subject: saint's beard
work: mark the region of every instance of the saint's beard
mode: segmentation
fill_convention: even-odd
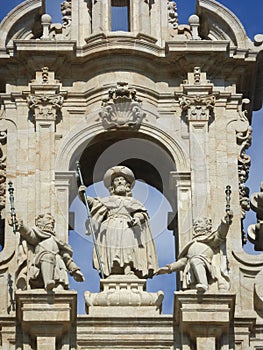
[[[126,195],[127,189],[126,190],[126,185],[117,185],[114,190],[114,193],[118,195]]]

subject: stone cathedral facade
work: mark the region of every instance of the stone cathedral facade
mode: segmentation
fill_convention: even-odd
[[[258,221],[249,228],[248,236],[259,252],[263,250],[263,213],[262,191],[251,196],[245,182],[249,175],[250,159],[246,152],[252,140],[251,113],[261,108],[263,85],[263,35],[256,35],[253,43],[248,37],[240,21],[226,8],[214,0],[197,0],[196,13],[191,16],[188,24],[179,24],[176,2],[169,0],[67,0],[61,4],[62,23],[54,23],[46,12],[44,0],[26,0],[9,13],[0,24],[0,165],[1,169],[0,216],[0,350],[132,349],[225,350],[263,350],[263,254],[249,255],[243,249],[247,235],[242,223],[250,207],[256,212]],[[135,176],[162,192],[173,208],[167,219],[169,229],[174,231],[176,261],[184,261],[187,266],[176,274],[177,288],[174,294],[174,314],[161,314],[162,293],[147,293],[146,280],[128,275],[113,275],[101,280],[101,293],[86,296],[86,315],[78,315],[76,307],[78,294],[67,286],[53,291],[53,285],[34,284],[29,276],[29,262],[34,252],[22,238],[28,232],[16,220],[15,215],[30,227],[38,224],[42,213],[51,213],[55,219],[57,237],[65,252],[62,262],[73,275],[78,271],[67,243],[69,227],[75,228],[70,206],[79,191],[75,175],[76,161],[80,162],[85,186],[102,180],[106,170],[113,166],[122,165],[132,169]],[[211,218],[213,228],[230,212],[224,237],[220,236],[220,246],[211,248],[211,258],[218,260],[211,264],[197,246],[197,257],[204,262],[207,287],[189,284],[190,256],[184,249],[194,238],[193,220],[199,217]],[[119,12],[124,22],[122,28],[118,28],[114,14]],[[200,240],[198,245],[211,244]],[[54,252],[56,262],[59,253]]]

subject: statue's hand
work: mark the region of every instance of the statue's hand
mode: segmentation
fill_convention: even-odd
[[[83,282],[85,280],[84,276],[81,272],[80,270],[77,270],[73,272],[73,278],[78,282]]]
[[[158,269],[155,273],[155,275],[165,274],[170,273],[172,272],[169,266],[164,266],[166,267],[162,267]]]
[[[81,195],[85,194],[87,188],[85,187],[87,186],[82,185],[80,186],[79,186],[78,190],[79,194],[83,194]]]
[[[139,225],[137,226],[141,226],[141,223],[139,217],[133,217],[128,223],[128,225],[129,227],[133,227]]]
[[[15,223],[16,227],[16,230],[19,231],[20,227],[23,226],[23,221],[19,219],[16,219]],[[13,225],[12,217],[10,216],[8,216],[7,222],[8,220],[8,225],[12,227]]]
[[[233,211],[231,210],[229,210],[224,218],[225,222],[231,224],[232,222],[233,215]]]

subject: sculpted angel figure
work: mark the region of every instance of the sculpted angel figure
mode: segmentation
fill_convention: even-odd
[[[193,238],[182,250],[178,257],[177,261],[160,268],[156,274],[160,274],[171,273],[177,271],[183,271],[183,289],[196,289],[200,292],[204,292],[208,290],[210,282],[217,281],[219,291],[220,290],[227,290],[229,283],[225,261],[223,261],[223,257],[220,248],[224,242],[230,226],[232,217],[233,215],[231,210],[222,221],[217,230],[212,231],[212,222],[210,218],[202,217],[196,219],[193,224],[194,231]]]
[[[78,192],[83,202],[86,196],[93,222],[96,240],[105,278],[113,274],[133,274],[140,278],[152,277],[155,272],[158,268],[158,262],[153,238],[149,224],[149,217],[146,208],[137,200],[133,198],[131,190],[134,187],[135,179],[133,172],[128,168],[124,166],[114,166],[105,173],[104,180],[104,184],[109,190],[111,196],[104,198],[93,198],[85,195],[86,187],[81,185]],[[93,258],[94,267],[99,271],[99,263],[95,252]]]
[[[80,282],[84,281],[84,277],[79,268],[72,258],[73,253],[71,247],[65,242],[58,239],[54,229],[55,221],[53,217],[49,212],[38,216],[35,221],[35,226],[30,228],[25,225],[22,220],[17,220],[16,225],[16,230],[20,233],[21,241],[18,251],[18,269],[16,275],[16,283],[18,289],[32,289],[43,288],[47,290],[60,289],[68,289],[69,284],[68,277],[68,270],[76,281]]]

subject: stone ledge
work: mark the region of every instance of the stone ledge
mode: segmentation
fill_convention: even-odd
[[[183,332],[189,333],[191,337],[195,338],[197,336],[206,336],[208,332],[211,336],[220,336],[222,333],[227,332],[234,315],[235,298],[235,294],[231,293],[209,293],[199,294],[195,291],[187,291],[185,292],[175,292],[174,296],[175,298],[174,304],[175,306],[175,322]]]
[[[110,349],[162,349],[172,349],[174,345],[174,324],[172,315],[162,315],[155,317],[137,316],[132,316],[123,313],[120,317],[91,317],[88,315],[84,315],[78,316],[77,331],[78,346],[84,349],[96,349],[100,348],[101,350]]]
[[[77,292],[73,291],[47,292],[43,290],[31,290],[27,291],[16,291],[17,312],[17,316],[23,330],[32,336],[36,336],[48,334],[51,334],[56,337],[61,335],[64,332],[69,330],[74,322],[76,322],[77,312]]]

